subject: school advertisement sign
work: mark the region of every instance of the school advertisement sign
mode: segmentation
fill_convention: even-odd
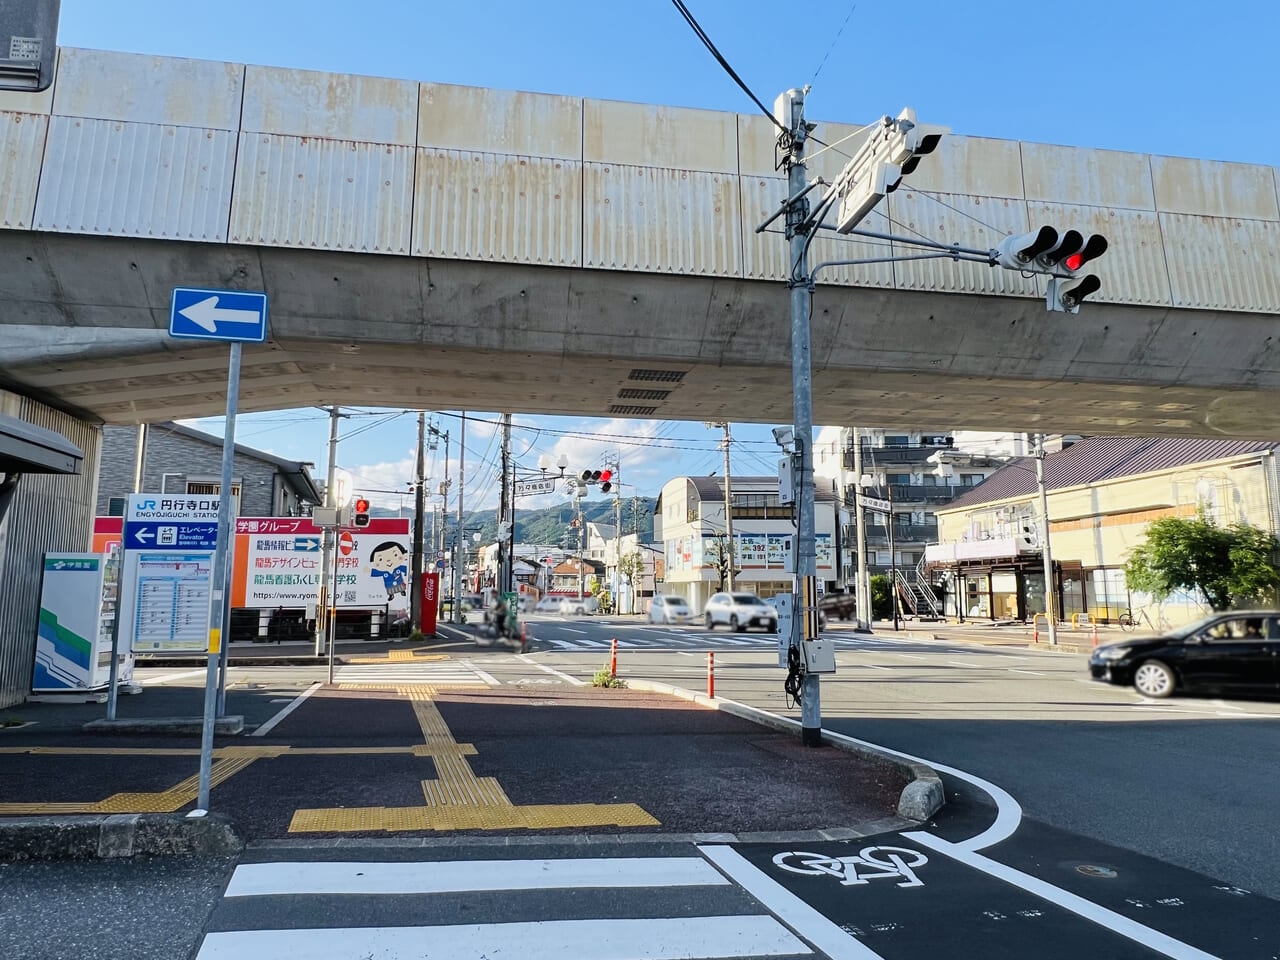
[[[298,608],[319,602],[323,532],[308,518],[238,518],[235,523],[235,542],[233,564],[232,606],[236,608]],[[409,602],[411,545],[408,519],[373,519],[365,529],[339,531],[335,567],[330,569],[329,587],[339,608],[374,608],[407,606]]]

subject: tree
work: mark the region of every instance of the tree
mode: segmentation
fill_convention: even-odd
[[[893,616],[892,600],[889,577],[882,574],[877,574],[870,577],[870,587],[872,615],[873,619],[887,619]]]
[[[620,575],[625,577],[635,586],[643,575],[645,565],[643,555],[638,551],[633,551],[621,556],[618,561],[618,568]]]
[[[726,534],[717,534],[707,548],[706,557],[707,562],[718,575],[718,591],[725,591],[732,557]],[[741,571],[735,568],[732,573],[736,574]]]
[[[1152,522],[1147,528],[1145,541],[1133,551],[1125,567],[1128,589],[1145,592],[1162,601],[1177,590],[1200,592],[1214,611],[1227,609],[1236,603],[1270,600],[1280,582],[1280,571],[1275,560],[1280,545],[1272,534],[1243,523],[1237,523],[1225,528],[1216,526],[1204,513],[1192,518],[1169,517]]]

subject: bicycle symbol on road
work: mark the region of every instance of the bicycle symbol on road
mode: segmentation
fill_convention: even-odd
[[[929,861],[924,854],[916,850],[889,846],[868,846],[860,850],[856,856],[836,857],[801,851],[786,851],[773,856],[773,863],[782,869],[797,874],[813,876],[830,876],[838,879],[843,886],[866,884],[873,879],[902,878],[897,887],[920,887],[924,885],[914,871]]]

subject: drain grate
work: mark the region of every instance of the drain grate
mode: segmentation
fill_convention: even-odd
[[[637,400],[655,400],[657,401],[664,400],[671,395],[671,391],[667,390],[655,389],[624,388],[619,390],[618,395],[618,399]]]

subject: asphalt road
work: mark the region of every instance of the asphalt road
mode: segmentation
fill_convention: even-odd
[[[903,635],[866,637],[834,624],[827,633],[836,639],[839,673],[822,683],[823,722],[828,728],[979,775],[1012,793],[1029,820],[1143,854],[1280,899],[1280,831],[1275,830],[1275,805],[1280,796],[1280,703],[1183,697],[1149,702],[1130,689],[1107,686],[1087,679],[1086,657],[1003,646],[913,640]],[[619,675],[676,683],[697,690],[705,689],[705,648],[715,647],[716,693],[722,696],[798,718],[799,710],[787,710],[773,636],[709,633],[701,628],[660,628],[597,618],[549,618],[529,622],[540,662],[583,676],[596,667],[614,635],[619,639]],[[578,652],[588,642],[599,646]]]

